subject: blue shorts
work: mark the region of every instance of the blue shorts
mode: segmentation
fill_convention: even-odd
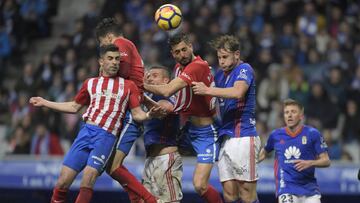
[[[197,162],[200,163],[215,163],[215,161],[217,161],[219,153],[219,147],[218,134],[216,126],[214,124],[202,127],[197,127],[193,125],[189,124],[187,131],[181,141],[181,144],[185,144],[190,143],[192,147],[196,153],[197,157]]]
[[[141,133],[141,125],[133,120],[130,110],[128,110],[127,112],[126,110],[126,115],[123,121],[123,127],[118,140],[117,143],[117,147],[116,145],[117,150],[119,150],[123,152],[127,155],[129,152],[133,144],[138,137],[140,137]]]
[[[64,159],[63,165],[67,166],[73,169],[78,172],[82,171],[85,166],[90,166],[96,169],[100,173],[102,173],[111,155],[113,149],[116,142],[116,136],[106,131],[100,127],[95,125],[88,124],[84,124],[80,130],[75,140],[70,149],[66,155]]]

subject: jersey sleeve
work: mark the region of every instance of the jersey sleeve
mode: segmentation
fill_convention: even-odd
[[[312,132],[312,136],[314,139],[314,148],[317,155],[321,154],[322,153],[327,151],[327,146],[326,142],[325,142],[323,137],[319,131],[315,129],[313,129]]]
[[[270,152],[273,151],[274,147],[274,141],[273,136],[274,138],[275,131],[273,131],[270,135],[264,148],[266,151],[266,152]]]
[[[129,83],[130,96],[129,97],[129,105],[130,109],[136,108],[136,107],[140,106],[140,98],[141,98],[139,90],[135,84],[134,82],[130,81],[128,81]]]
[[[245,81],[249,87],[254,77],[253,71],[252,70],[250,66],[251,65],[243,65],[245,66],[240,66],[237,71],[237,74],[236,81]]]
[[[130,44],[131,54],[131,61],[132,59],[131,70],[129,75],[129,79],[133,81],[138,88],[142,90],[143,89],[144,71],[144,67],[142,59],[136,47],[133,43]]]
[[[88,80],[86,80],[82,85],[82,86],[78,92],[74,99],[75,102],[82,105],[89,105],[90,103],[90,95],[87,89],[88,84]]]
[[[190,83],[199,81],[202,81],[198,79],[200,78],[206,73],[203,73],[203,69],[201,66],[203,65],[196,63],[190,63],[185,69],[179,76],[179,78],[186,82],[189,86],[193,85]]]

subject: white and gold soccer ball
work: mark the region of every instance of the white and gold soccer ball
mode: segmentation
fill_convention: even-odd
[[[171,30],[177,28],[181,24],[182,18],[182,14],[180,9],[176,6],[172,4],[165,4],[161,6],[160,6],[155,13],[155,22],[157,23],[158,27],[164,30]]]

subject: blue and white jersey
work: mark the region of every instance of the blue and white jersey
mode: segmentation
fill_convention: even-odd
[[[151,145],[156,144],[160,144],[168,146],[175,146],[177,145],[176,138],[179,128],[179,116],[176,114],[170,114],[164,118],[160,120],[161,119],[154,118],[150,120],[144,122],[144,139],[145,147],[147,148]],[[174,96],[167,98],[162,96],[150,94],[148,96],[152,98],[156,102],[160,100],[166,100],[173,104],[175,103],[175,98]]]
[[[300,172],[295,169],[294,160],[315,160],[318,156],[320,154],[327,151],[327,146],[322,136],[318,130],[312,127],[304,125],[296,132],[291,132],[287,127],[276,129],[269,136],[265,149],[268,153],[275,149],[274,173],[276,184],[276,196],[287,193],[297,195],[311,196],[316,194],[320,194],[316,179],[314,175],[315,171],[314,167],[309,168]]]
[[[257,134],[255,126],[256,122],[255,118],[256,92],[256,87],[255,83],[254,72],[251,66],[247,63],[242,63],[234,68],[230,73],[226,74],[221,70],[217,73],[215,77],[215,81],[216,87],[223,88],[228,88],[233,87],[236,81],[245,81],[249,87],[244,98],[238,99],[234,99],[218,98],[220,108],[221,120],[221,124],[219,130],[219,136],[226,135],[232,137],[238,137],[257,136]]]

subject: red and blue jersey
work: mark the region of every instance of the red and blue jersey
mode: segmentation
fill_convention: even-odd
[[[160,120],[161,119],[154,118],[150,120],[144,122],[144,143],[146,148],[147,148],[151,145],[155,144],[159,144],[167,146],[175,146],[177,145],[176,138],[177,133],[179,129],[179,118],[178,114],[169,114],[164,118]],[[151,98],[156,102],[160,100],[166,100],[173,104],[175,103],[175,98],[174,96],[167,98],[162,96],[156,95],[150,95]]]
[[[300,172],[295,169],[294,160],[315,160],[322,153],[327,151],[327,146],[322,136],[318,130],[312,127],[304,125],[295,132],[292,132],[286,127],[274,130],[269,137],[265,149],[268,153],[275,149],[275,157],[274,170],[276,185],[276,196],[287,193],[297,195],[311,196],[320,193],[314,173],[316,168],[312,167]]]
[[[219,131],[219,136],[241,137],[252,136],[257,136],[257,134],[255,126],[256,122],[255,118],[256,92],[255,80],[254,76],[254,72],[251,66],[247,63],[243,63],[233,69],[230,73],[226,73],[221,70],[216,74],[215,79],[215,83],[216,87],[223,88],[228,88],[233,87],[235,82],[240,81],[245,81],[248,86],[249,86],[244,98],[238,99],[218,98],[219,105],[220,109],[221,123]]]

